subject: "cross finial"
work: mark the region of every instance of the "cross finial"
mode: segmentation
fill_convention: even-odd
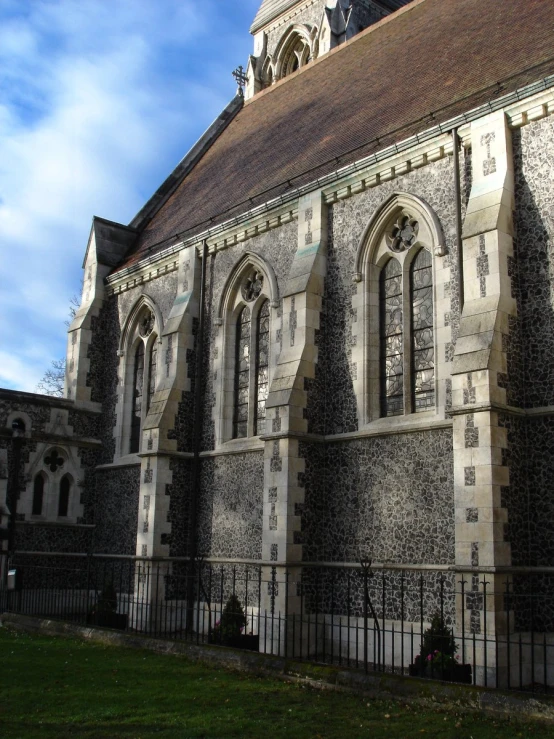
[[[242,65],[232,72],[233,76],[237,82],[238,86],[237,93],[242,96],[244,95],[244,88],[248,81],[248,77],[245,73],[244,69]]]

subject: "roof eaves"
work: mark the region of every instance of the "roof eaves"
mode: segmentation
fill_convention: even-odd
[[[242,108],[244,103],[243,95],[237,94],[210,126],[146,203],[129,224],[132,229],[142,230],[196,165],[231,122]]]

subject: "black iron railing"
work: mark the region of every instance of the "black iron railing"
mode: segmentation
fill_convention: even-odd
[[[306,565],[289,568],[272,563],[187,561],[182,559],[144,560],[140,558],[20,553],[8,566],[5,556],[0,556],[0,610],[102,627],[117,628],[152,636],[223,645],[364,670],[466,682],[491,687],[548,692],[554,688],[554,574],[547,573],[514,572],[504,576],[500,587],[488,573],[441,570],[373,567],[366,563],[356,566]]]

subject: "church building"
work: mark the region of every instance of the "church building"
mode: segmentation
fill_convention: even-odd
[[[524,682],[554,685],[554,52],[554,2],[536,0],[263,0],[251,26],[253,53],[237,72],[238,93],[128,225],[94,217],[85,255],[82,301],[68,332],[65,398],[59,399],[0,389],[0,514],[17,562],[90,554],[161,568],[155,586],[132,577],[125,602],[131,625],[133,599],[141,599],[143,618],[155,625],[160,602],[187,614],[186,594],[176,592],[173,577],[191,562],[235,573],[255,570],[259,583],[252,617],[266,633],[261,651],[284,652],[291,617],[301,618],[317,600],[321,639],[359,649],[360,587],[346,573],[365,573],[370,579],[373,615],[384,641],[380,665],[391,666],[408,641],[395,642],[396,624],[427,625],[438,610],[458,639],[471,640],[475,682],[491,685],[510,669],[511,643],[532,632],[544,648],[536,658],[532,646],[518,652]],[[261,613],[279,616],[279,638],[268,634]],[[309,635],[302,648],[314,652]]]

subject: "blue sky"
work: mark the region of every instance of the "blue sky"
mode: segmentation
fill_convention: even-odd
[[[241,63],[245,67],[253,46],[248,29],[261,0],[0,0],[0,387],[32,391],[52,361],[65,355],[66,327],[70,298],[80,290],[81,267],[93,214],[127,224],[233,96],[237,88],[230,72]]]

